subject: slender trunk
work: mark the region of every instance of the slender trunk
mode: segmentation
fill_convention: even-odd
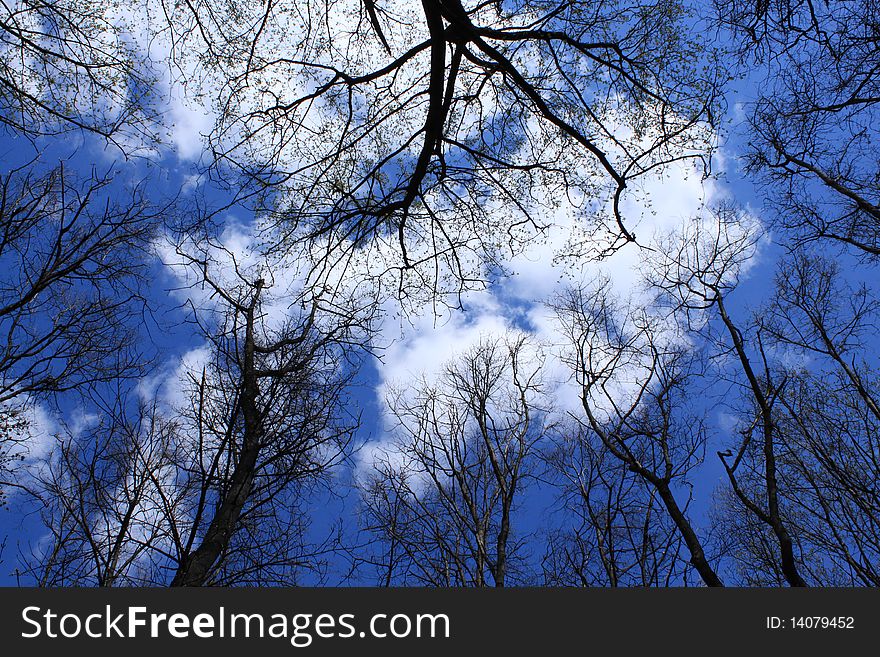
[[[254,361],[254,311],[259,293],[259,286],[255,297],[246,314],[244,356],[242,366],[240,405],[244,427],[242,447],[227,489],[199,547],[183,558],[170,586],[205,586],[216,562],[228,546],[242,511],[250,495],[256,472],[256,466],[261,446],[262,424],[257,402],[258,386]]]
[[[765,482],[767,502],[767,514],[758,516],[768,524],[776,537],[780,548],[781,569],[786,580],[792,587],[806,587],[806,583],[799,574],[791,537],[781,519],[778,497],[778,485],[775,454],[773,442],[775,429],[772,418],[772,408],[755,374],[743,344],[741,333],[727,314],[722,298],[719,293],[717,300],[720,315],[731,337],[739,360],[760,410],[763,436],[763,449],[765,464]]]
[[[709,563],[706,557],[700,541],[690,522],[680,508],[668,484],[660,479],[648,478],[654,485],[670,516],[683,538],[691,556],[690,561],[699,574],[706,585],[712,587],[721,587],[725,585]]]

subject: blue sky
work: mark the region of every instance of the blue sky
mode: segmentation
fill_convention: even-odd
[[[482,338],[514,330],[527,333],[545,347],[547,388],[561,411],[578,409],[578,391],[553,351],[561,338],[544,302],[572,283],[608,276],[616,293],[638,297],[644,274],[643,252],[632,244],[599,263],[562,256],[578,244],[577,214],[564,207],[547,220],[550,228],[545,235],[529,238],[522,252],[502,255],[507,275],[491,278],[489,287],[464,292],[461,309],[418,299],[403,309],[392,299],[381,299],[382,315],[373,344],[382,360],[368,359],[358,376],[353,399],[362,415],[359,437],[364,447],[336,475],[340,490],[387,444],[389,423],[384,411],[384,397],[391,386],[407,388],[419,377],[435,378],[445,363]],[[114,169],[119,187],[145,179],[157,203],[173,199],[184,214],[196,203],[221,209],[229,203],[230,193],[205,172],[206,138],[213,125],[212,113],[191,91],[162,78],[163,143],[128,157],[94,137],[45,138],[32,145],[6,132],[0,139],[5,170],[38,154],[47,166],[63,158],[73,170]],[[728,198],[744,206],[759,224],[766,225],[760,195],[742,172],[739,158],[744,148],[740,105],[749,102],[758,74],[734,84],[727,95],[730,124],[713,138],[720,141],[713,168],[714,177],[704,181],[691,163],[670,166],[659,176],[648,176],[628,193],[623,208],[642,244],[650,245],[664,233],[677,230],[708,203]],[[154,370],[133,385],[142,395],[159,395],[167,404],[181,403],[179,380],[185,367],[196,366],[206,346],[187,321],[187,301],[204,308],[213,303],[170,247],[168,234],[160,233],[155,246],[145,295],[152,312],[139,328],[143,350],[155,357]],[[229,267],[228,253],[249,267],[272,272],[274,282],[267,307],[268,322],[282,321],[288,312],[287,301],[301,285],[304,274],[295,254],[277,253],[267,257],[260,254],[261,230],[248,207],[233,204],[217,213],[217,242],[229,252],[216,251],[218,277]],[[778,249],[769,230],[729,303],[743,321],[766,298]],[[0,569],[0,583],[14,584],[15,552],[40,544],[40,529],[33,515],[22,514],[28,507],[14,497],[9,507],[0,510],[0,538],[8,538]],[[40,449],[59,422],[89,422],[95,412],[73,394],[53,403],[37,401],[36,412],[40,419],[29,459],[36,460],[45,453]],[[707,461],[694,480],[696,501],[690,510],[699,524],[704,524],[713,489],[724,475],[709,445]],[[342,500],[315,499],[313,532],[318,536],[339,517],[353,525],[356,498],[347,492]],[[553,502],[546,490],[532,497],[520,512],[523,529],[542,525],[534,519]],[[703,402],[718,431],[716,438],[723,439],[728,428],[719,400],[708,394]],[[162,43],[152,46],[161,57]]]

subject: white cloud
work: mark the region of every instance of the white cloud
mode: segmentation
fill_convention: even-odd
[[[215,120],[213,113],[207,108],[187,98],[186,94],[177,84],[169,83],[168,100],[168,110],[166,116],[166,126],[169,132],[170,140],[174,147],[179,158],[190,161],[198,160],[204,150],[206,138],[214,126]]]
[[[26,450],[25,455],[25,463],[36,463],[46,458],[52,449],[60,429],[58,418],[40,402],[28,401],[23,406],[23,413],[28,425],[28,430],[29,437],[25,444]]]
[[[383,346],[376,394],[382,396],[390,383],[401,384],[418,376],[435,377],[445,362],[482,339],[513,329],[528,330],[547,350],[547,379],[563,409],[578,407],[578,392],[558,354],[565,340],[544,302],[568,286],[608,278],[614,294],[644,302],[645,253],[636,245],[628,245],[599,262],[591,255],[609,239],[593,225],[596,218],[608,221],[607,176],[600,176],[594,159],[548,137],[543,158],[559,157],[570,197],[559,198],[563,178],[549,173],[546,187],[533,189],[530,207],[548,227],[546,233],[525,231],[515,236],[521,247],[507,253],[501,243],[511,211],[499,194],[484,199],[487,225],[470,225],[440,200],[435,205],[451,241],[465,244],[458,254],[466,271],[486,275],[483,257],[498,257],[507,274],[486,289],[466,290],[461,298],[465,311],[443,309],[438,315],[431,286],[419,278],[425,271],[402,271],[392,266],[401,260],[396,235],[376,235],[368,246],[351,247],[350,257],[333,262],[316,274],[310,267],[321,259],[321,243],[305,253],[296,243],[282,255],[261,256],[257,235],[264,227],[255,225],[229,227],[209,254],[215,276],[233,285],[235,267],[272,279],[264,302],[269,326],[290,316],[290,304],[314,279],[346,295],[375,293],[385,314],[373,347]],[[336,67],[344,50],[345,71],[352,75],[369,71],[386,58],[377,40],[364,39],[359,6],[343,3],[329,4],[326,28],[334,34],[330,40],[309,35],[307,4],[294,0],[289,11],[272,13],[270,25],[253,53],[266,66],[248,73],[247,84],[234,89],[217,85],[224,76],[243,73],[244,57],[210,68],[199,63],[198,32],[194,30],[183,62],[190,87],[173,87],[169,77],[170,120],[178,129],[174,138],[179,156],[194,159],[202,146],[199,135],[213,127],[214,116],[199,97],[233,103],[232,123],[220,125],[219,147],[236,146],[251,155],[266,151],[287,171],[308,164],[291,182],[292,189],[308,188],[313,164],[337,149],[346,113],[332,111],[323,97],[297,107],[273,122],[266,113],[248,111],[295,100],[332,73],[290,63],[299,59]],[[642,247],[653,248],[659,238],[699,213],[706,203],[723,195],[716,182],[704,180],[692,164],[682,160],[630,182],[621,211]],[[360,133],[359,113],[349,127],[353,158],[367,159],[388,151],[409,135],[409,126],[423,123],[423,105],[394,108],[395,119],[381,122],[373,133]],[[388,18],[386,34],[394,52],[401,52],[424,38],[424,22],[409,2],[384,3]],[[214,304],[209,290],[198,285],[199,273],[175,260],[176,254],[167,244],[160,249],[164,261],[185,288],[180,293],[201,309]],[[427,51],[406,64],[390,84],[396,93],[421,85]],[[431,249],[432,225],[418,226],[418,218],[410,218],[407,251],[413,261]],[[617,128],[614,138],[647,144],[658,135],[636,134],[626,116],[608,111],[605,122]],[[372,101],[389,93],[382,84],[355,89],[354,108],[381,107]],[[678,146],[695,152],[716,137],[704,126],[694,129]],[[344,182],[357,175],[344,157],[324,177]],[[242,7],[238,22],[257,26],[262,19],[261,6]],[[479,128],[478,116],[456,116],[462,140]],[[492,85],[486,85],[479,102],[484,117],[493,114]],[[401,289],[412,295],[403,321],[392,296]],[[482,79],[463,70],[458,84],[464,89]],[[528,129],[540,134],[548,128],[529,117]],[[610,160],[622,157],[615,145],[606,140]],[[205,22],[205,29],[216,30],[224,22],[221,14],[217,23]],[[496,20],[487,6],[485,21]],[[525,151],[511,157],[535,158]],[[389,293],[376,293],[378,281]],[[192,242],[187,248],[205,248]]]
[[[137,392],[143,401],[156,401],[166,409],[178,409],[186,406],[190,398],[191,383],[193,377],[198,378],[203,370],[209,363],[212,357],[211,347],[206,344],[186,351],[182,356],[167,363],[159,373],[141,380],[138,385]]]
[[[572,235],[578,236],[579,226],[575,214],[563,206],[557,210],[548,233],[505,261],[510,274],[486,290],[465,295],[463,301],[466,311],[452,311],[435,320],[430,308],[413,322],[385,322],[382,334],[398,339],[383,353],[377,394],[382,398],[391,382],[399,386],[417,377],[436,378],[445,363],[483,338],[499,336],[510,329],[527,330],[538,343],[547,346],[543,353],[545,384],[559,412],[581,413],[580,390],[562,356],[567,344],[557,319],[545,302],[569,286],[587,286],[600,279],[608,279],[612,296],[629,301],[636,307],[651,303],[645,289],[646,255],[673,232],[682,230],[700,216],[706,205],[724,197],[726,192],[711,180],[704,182],[688,163],[678,163],[667,168],[663,175],[642,180],[637,200],[629,200],[623,210],[627,217],[640,217],[636,231],[640,246],[629,245],[603,260],[572,257],[570,248]],[[637,370],[632,370],[620,378],[621,394],[638,386]],[[376,454],[386,457],[387,440],[381,440],[362,456],[362,467]],[[669,325],[669,339],[682,340],[682,335]],[[638,202],[638,198],[650,199],[650,205]]]

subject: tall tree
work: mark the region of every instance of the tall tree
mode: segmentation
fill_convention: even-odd
[[[688,551],[688,561],[707,586],[722,586],[722,581],[706,553],[702,539],[688,516],[689,494],[682,500],[682,493],[688,490],[688,475],[702,462],[706,441],[706,432],[700,419],[687,409],[686,396],[698,373],[698,362],[678,340],[676,334],[663,330],[663,321],[644,310],[621,307],[612,300],[605,284],[593,292],[573,288],[556,302],[557,312],[570,342],[569,363],[582,390],[583,422],[585,435],[595,435],[601,447],[595,455],[599,459],[606,451],[649,486],[680,535]]]
[[[537,365],[530,362],[527,341],[515,334],[503,339],[485,340],[448,364],[437,383],[422,382],[413,392],[401,391],[389,401],[395,423],[393,444],[379,453],[362,487],[364,527],[370,538],[365,559],[375,567],[383,585],[416,584],[434,586],[504,586],[516,581],[519,537],[514,518],[535,465],[535,444],[547,431],[540,399],[541,387]]]
[[[865,341],[875,326],[878,303],[869,287],[852,288],[846,283],[834,263],[820,256],[797,251],[779,265],[775,295],[762,311],[756,328],[764,333],[766,350],[786,353],[786,358],[770,358],[766,376],[777,392],[772,411],[777,434],[779,496],[792,534],[799,546],[801,566],[811,581],[821,585],[877,585],[878,516],[876,442],[880,414],[874,392],[877,376],[877,350]],[[747,578],[759,583],[775,582],[782,569],[758,541],[749,542],[741,529],[744,519],[728,506],[722,516],[731,522],[731,540],[748,559],[740,565]],[[755,475],[761,472],[761,458],[755,449],[746,445],[739,456],[745,487],[755,491]]]
[[[346,410],[346,390],[355,362],[346,360],[347,342],[358,329],[351,316],[327,315],[319,300],[277,321],[268,320],[262,304],[272,282],[240,274],[221,284],[202,256],[188,256],[188,264],[197,266],[214,300],[193,314],[207,342],[198,363],[184,369],[176,397],[132,404],[123,385],[98,412],[85,433],[65,433],[47,463],[24,487],[41,502],[43,518],[53,537],[27,559],[29,572],[41,583],[60,585],[169,584],[173,586],[296,584],[303,573],[320,567],[308,533],[310,514],[307,495],[333,466],[347,457],[357,418]]]
[[[800,241],[829,240],[849,247],[873,261],[880,253],[880,173],[878,169],[878,126],[880,122],[880,18],[874,0],[814,2],[810,0],[753,2],[749,0],[716,0],[719,20],[731,30],[748,73],[757,81],[758,96],[749,108],[749,167],[765,184],[769,215],[793,232]]]
[[[0,437],[0,453],[5,453],[2,479],[14,485],[16,480],[10,471],[27,451],[27,406],[63,392],[123,379],[130,380],[142,375],[147,361],[137,343],[143,315],[149,308],[140,291],[147,266],[147,253],[160,210],[147,200],[143,183],[123,189],[113,181],[112,169],[103,174],[95,171],[85,177],[70,172],[64,163],[46,169],[37,160],[0,177],[0,330],[4,337],[0,351],[0,412],[7,428]]]
[[[187,515],[194,520],[177,533],[176,548],[178,564],[171,586],[198,586],[214,582],[246,581],[301,566],[287,544],[271,562],[273,540],[290,536],[287,532],[273,533],[273,528],[296,529],[299,519],[285,494],[298,487],[306,487],[346,456],[357,419],[343,411],[348,372],[345,367],[346,345],[359,328],[354,318],[336,312],[328,317],[319,297],[313,297],[303,309],[276,326],[265,319],[262,303],[266,279],[249,280],[242,272],[236,285],[222,285],[211,277],[208,261],[187,255],[202,270],[204,282],[222,304],[218,324],[204,327],[212,348],[212,363],[191,381],[190,425],[196,430],[194,460],[187,469],[198,490]],[[251,528],[246,541],[238,538]]]
[[[735,364],[728,375],[741,395],[742,405],[738,410],[746,419],[737,448],[719,453],[734,494],[743,506],[771,531],[777,544],[781,575],[790,586],[805,586],[780,489],[778,466],[781,435],[775,415],[775,405],[784,384],[770,376],[768,357],[761,329],[746,333],[745,323],[740,323],[730,309],[728,296],[736,287],[744,265],[754,255],[759,235],[746,213],[730,205],[723,205],[704,217],[695,217],[686,230],[669,240],[658,250],[653,285],[659,293],[660,301],[690,326],[697,327],[717,359],[723,353]],[[758,498],[753,497],[741,483],[742,454],[751,447],[760,450]]]
[[[665,510],[663,503],[652,486],[606,448],[599,437],[587,428],[562,430],[547,458],[558,502],[542,563],[545,584],[551,586],[674,586],[687,581],[688,566],[681,535]]]

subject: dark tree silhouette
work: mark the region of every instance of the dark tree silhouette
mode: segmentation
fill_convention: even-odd
[[[699,61],[714,56],[688,24],[688,11],[679,2],[558,3],[532,0],[509,7],[503,3],[462,3],[458,0],[425,0],[421,3],[367,2],[359,5],[291,0],[264,4],[199,2],[169,8],[180,66],[198,68],[203,94],[212,93],[219,120],[209,139],[219,174],[242,196],[253,195],[285,249],[305,241],[319,280],[357,264],[360,275],[389,276],[399,298],[434,296],[481,284],[505,250],[515,250],[549,228],[548,212],[566,202],[588,238],[580,242],[595,257],[635,240],[622,206],[627,188],[666,162],[708,155],[706,124],[724,71]],[[186,56],[199,52],[199,64]]]
[[[799,567],[818,585],[877,585],[878,515],[876,441],[880,415],[874,393],[877,379],[876,353],[864,341],[874,330],[878,303],[867,287],[852,289],[842,278],[836,265],[820,256],[797,252],[779,266],[776,293],[752,328],[761,334],[762,350],[787,350],[789,359],[771,359],[764,375],[767,388],[775,391],[772,406],[779,498],[785,521],[799,549]],[[760,540],[748,541],[741,525],[746,521],[727,505],[726,514],[731,523],[730,542],[738,546],[744,562],[738,564],[748,581],[772,585],[785,573]],[[743,494],[755,496],[763,460],[752,443],[744,442],[737,456]],[[743,430],[745,439],[751,438],[750,428]]]
[[[0,122],[17,134],[32,140],[78,130],[97,135],[128,152],[139,146],[151,146],[156,139],[158,111],[153,97],[155,86],[143,53],[139,52],[131,37],[146,18],[145,7],[132,6],[132,17],[127,18],[123,12],[96,0],[24,0],[20,2],[4,2],[0,11]]]
[[[765,184],[768,214],[802,241],[829,240],[855,248],[855,252],[874,260],[880,253],[880,191],[878,171],[878,127],[880,123],[880,23],[876,3],[871,0],[816,2],[809,0],[787,0],[760,2],[745,0],[717,0],[719,20],[733,31],[743,63],[758,82],[759,96],[749,109],[750,147],[748,166]]]
[[[582,390],[584,433],[595,435],[602,447],[595,452],[594,458],[601,458],[605,452],[617,459],[649,486],[675,526],[689,553],[688,560],[707,586],[721,586],[722,582],[706,554],[703,543],[687,514],[690,496],[681,502],[682,492],[687,490],[689,473],[701,463],[705,452],[706,432],[699,417],[689,413],[685,400],[698,371],[698,362],[685,347],[677,345],[675,334],[664,334],[661,321],[645,311],[617,306],[607,292],[607,286],[601,285],[592,293],[577,289],[571,290],[556,302],[557,311],[571,346],[570,365]]]
[[[327,314],[318,299],[280,324],[269,324],[262,309],[263,296],[272,283],[240,274],[236,284],[218,284],[209,273],[209,257],[189,255],[186,262],[198,268],[217,305],[193,311],[208,344],[205,362],[186,371],[181,401],[133,405],[123,387],[96,413],[98,420],[83,436],[68,432],[59,438],[58,450],[24,487],[42,503],[42,514],[54,540],[28,558],[30,573],[43,584],[126,584],[187,586],[253,584],[295,584],[302,571],[319,568],[319,551],[306,535],[309,523],[306,493],[320,482],[323,474],[347,456],[357,418],[345,409],[347,382],[355,362],[347,360],[347,342],[358,330],[353,318]]]
[[[688,567],[681,535],[665,510],[662,502],[653,487],[606,448],[599,437],[588,429],[562,431],[547,460],[559,498],[559,506],[553,529],[549,532],[543,561],[544,583],[551,586],[673,586],[686,581]]]
[[[146,268],[146,254],[160,210],[145,199],[143,184],[120,190],[112,181],[112,171],[83,178],[68,172],[64,164],[45,170],[36,162],[10,171],[0,178],[0,332],[4,337],[0,350],[0,414],[6,419],[0,441],[2,481],[15,486],[14,469],[28,450],[28,406],[68,391],[142,376],[147,362],[137,344],[147,305],[140,292]]]
[[[415,584],[433,586],[504,586],[516,580],[519,542],[514,515],[535,466],[535,444],[549,430],[542,418],[540,379],[536,363],[530,362],[527,342],[517,335],[503,339],[485,340],[448,364],[437,383],[422,382],[414,391],[401,390],[389,401],[395,423],[393,444],[378,455],[362,487],[363,527],[371,539],[362,558],[375,567],[383,585]]]

